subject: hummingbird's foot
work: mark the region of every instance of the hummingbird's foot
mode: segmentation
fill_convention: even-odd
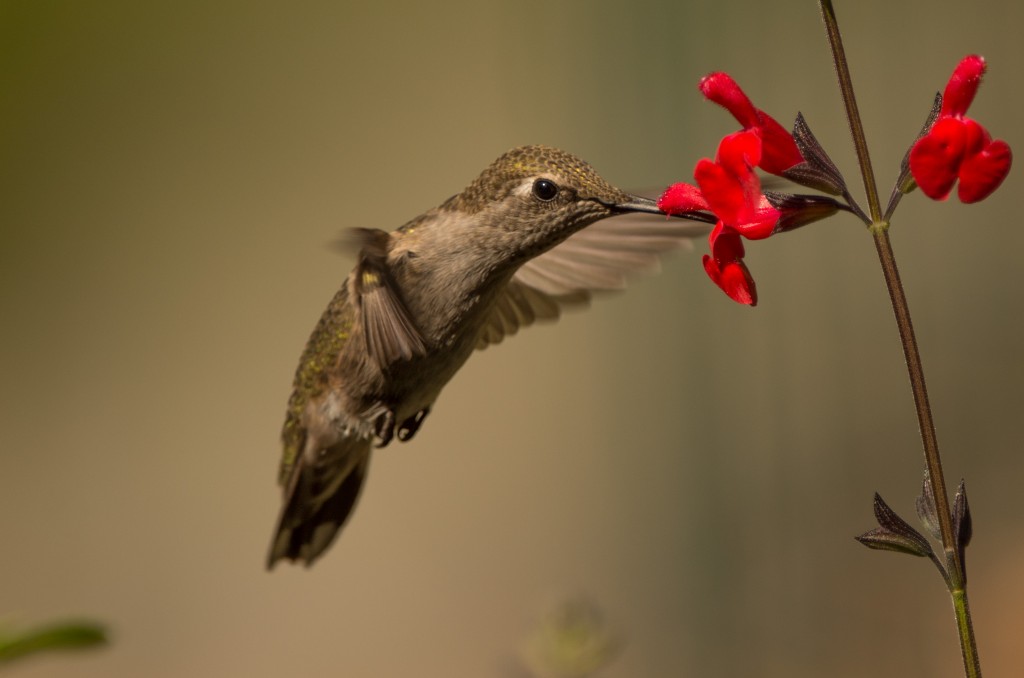
[[[430,407],[425,407],[414,415],[409,417],[401,423],[397,434],[400,441],[405,442],[412,439],[420,427],[422,423],[430,411]]]
[[[395,430],[395,416],[393,410],[388,409],[377,417],[374,424],[375,428],[375,435],[379,438],[379,442],[375,447],[382,448],[387,446],[393,438]]]

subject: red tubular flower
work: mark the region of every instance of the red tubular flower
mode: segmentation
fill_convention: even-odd
[[[791,134],[775,120],[756,107],[733,79],[727,73],[717,72],[706,76],[700,81],[699,88],[706,98],[724,107],[733,115],[746,131],[756,132],[761,139],[763,146],[763,153],[757,165],[767,172],[779,175],[794,166],[805,162]]]
[[[972,203],[984,199],[999,186],[1008,174],[1012,161],[1012,153],[1007,143],[1001,140],[993,141],[984,126],[965,116],[987,67],[982,56],[969,55],[958,64],[946,87],[939,116],[931,129],[914,144],[909,155],[910,170],[917,184],[928,197],[938,200],[945,200],[959,179],[958,196],[963,203]]]
[[[760,181],[753,169],[762,158],[762,138],[754,131],[744,131],[726,136],[720,144],[715,160],[703,159],[697,164],[694,174],[700,188],[682,182],[670,186],[658,201],[659,209],[670,214],[682,214],[695,211],[712,211],[719,219],[709,239],[712,254],[703,256],[703,265],[709,277],[731,298],[740,303],[756,305],[756,290],[752,276],[742,260],[745,252],[740,235],[753,239],[765,238],[775,230],[783,213],[771,204],[761,190]]]
[[[805,161],[793,136],[768,115],[756,108],[731,77],[724,73],[714,73],[701,80],[700,89],[707,98],[723,106],[733,114],[745,129],[722,138],[714,160],[702,159],[696,166],[694,174],[698,186],[682,183],[671,185],[658,200],[658,207],[665,213],[679,215],[696,212],[712,212],[718,221],[709,238],[711,254],[703,257],[704,268],[710,279],[735,301],[753,306],[758,302],[753,278],[743,261],[744,249],[741,236],[751,239],[762,239],[780,231],[792,229],[834,213],[840,205],[830,198],[781,194],[765,195],[754,168],[759,167],[771,173],[782,174],[799,165],[802,178],[826,178],[828,187],[842,186],[841,176],[832,168],[836,177]],[[805,129],[807,138],[816,144],[809,130]]]
[[[743,261],[744,249],[741,237],[763,240],[774,233],[793,229],[833,214],[844,205],[830,198],[769,192],[765,194],[755,168],[784,176],[795,182],[838,195],[845,193],[845,184],[838,170],[822,149],[801,116],[797,117],[793,135],[755,106],[729,75],[717,71],[703,78],[699,86],[705,97],[727,109],[744,128],[721,139],[714,161],[704,158],[695,166],[694,175],[697,186],[680,182],[669,187],[658,200],[658,208],[667,214],[687,215],[691,218],[711,221],[710,212],[718,219],[709,239],[711,253],[703,257],[704,268],[710,279],[735,301],[753,306],[758,302],[754,281]]]

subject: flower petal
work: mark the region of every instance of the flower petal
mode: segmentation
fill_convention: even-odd
[[[928,197],[937,200],[946,200],[958,176],[960,165],[964,157],[968,133],[963,121],[955,118],[940,118],[928,133],[919,139],[912,148],[909,155],[909,160],[911,172],[917,184]]]
[[[710,210],[709,205],[698,187],[689,184],[680,182],[669,186],[658,200],[658,208],[668,214],[681,214],[694,211],[705,210]]]
[[[717,72],[706,76],[699,82],[699,88],[706,98],[724,107],[732,114],[745,130],[753,130],[759,133],[764,143],[763,156],[759,154],[757,159],[750,163],[755,166],[760,166],[769,173],[778,174],[804,161],[791,134],[770,116],[756,107],[733,79],[727,73]]]
[[[986,63],[983,57],[976,55],[969,55],[959,62],[945,88],[940,116],[951,116],[960,117],[964,115],[974,98],[986,69]]]
[[[742,220],[748,210],[747,203],[755,199],[760,193],[759,181],[751,168],[760,158],[761,139],[753,132],[739,132],[724,137],[719,146],[715,162],[703,158],[696,166],[694,176],[710,208],[721,220],[730,225]]]
[[[736,232],[729,229],[720,221],[709,235],[709,241],[712,257],[719,262],[725,262],[742,259],[745,255],[745,250],[741,238]]]
[[[735,176],[724,167],[706,158],[698,162],[694,172],[695,178],[705,199],[716,216],[726,223],[735,223],[741,213],[744,203],[744,192],[742,186]]]
[[[704,255],[703,262],[705,270],[709,276],[730,298],[739,303],[755,306],[757,302],[756,289],[753,279],[745,265],[742,261],[727,262],[721,265],[708,255]]]
[[[773,206],[764,195],[760,193],[759,183],[756,200],[747,203],[741,219],[731,226],[746,238],[754,240],[766,238],[775,232],[782,213]]]
[[[1007,143],[1001,140],[991,141],[982,151],[965,158],[960,168],[959,176],[958,197],[963,203],[974,203],[988,197],[1002,182],[1008,174],[1012,161],[1012,153]]]
[[[804,158],[800,152],[792,135],[779,123],[764,112],[758,110],[759,127],[763,144],[761,160],[759,166],[768,173],[779,175],[794,166],[804,162]]]
[[[752,128],[759,125],[758,112],[749,98],[741,89],[731,76],[723,72],[714,72],[701,79],[698,87],[706,98],[726,108],[744,128]]]
[[[751,239],[760,239],[768,236],[773,232],[781,213],[772,206],[762,193],[760,180],[752,168],[759,160],[762,143],[759,134],[754,131],[743,131],[725,137],[720,144],[715,162],[705,159],[698,163],[694,175],[710,208],[725,224]]]
[[[722,138],[717,151],[715,162],[723,166],[732,174],[737,177],[742,177],[748,174],[753,174],[751,169],[760,163],[762,155],[762,141],[760,135],[755,131],[741,131]]]

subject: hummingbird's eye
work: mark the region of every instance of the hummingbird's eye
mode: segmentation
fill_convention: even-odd
[[[552,181],[547,179],[538,179],[533,184],[533,194],[539,199],[543,201],[548,201],[552,200],[558,195],[559,189],[558,185]]]

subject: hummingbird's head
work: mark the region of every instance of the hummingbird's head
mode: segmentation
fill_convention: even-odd
[[[530,145],[512,149],[501,156],[461,193],[453,197],[444,207],[465,213],[477,215],[479,222],[506,234],[508,244],[517,245],[524,255],[533,256],[559,243],[573,233],[600,219],[630,212],[643,212],[662,214],[653,200],[628,194],[609,184],[590,165],[573,155],[558,149],[541,145]]]

